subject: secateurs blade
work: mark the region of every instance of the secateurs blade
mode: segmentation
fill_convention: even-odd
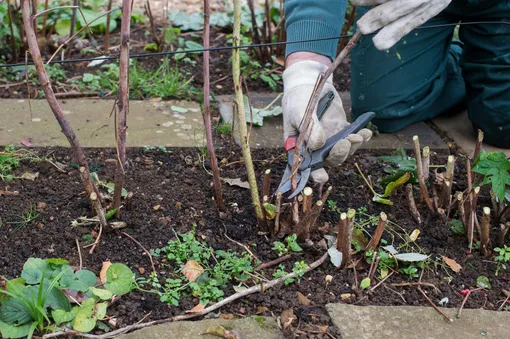
[[[289,195],[288,200],[298,195],[305,187],[312,171],[322,168],[325,160],[336,143],[351,134],[356,133],[366,126],[375,116],[375,112],[368,112],[361,115],[351,124],[326,140],[325,144],[320,148],[312,152],[308,150],[305,143],[301,149],[301,157],[302,161],[295,175],[297,184],[296,190]],[[287,165],[281,182],[277,192],[283,194],[291,190],[291,185],[292,169],[294,162],[294,149],[296,146],[298,136],[289,136],[285,142],[285,149],[287,152]],[[335,94],[330,90],[319,102],[317,110],[317,115],[320,120],[331,104]]]

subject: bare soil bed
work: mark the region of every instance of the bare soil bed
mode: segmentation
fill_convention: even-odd
[[[248,189],[223,184],[224,198],[229,210],[227,218],[220,219],[215,209],[210,186],[211,178],[204,169],[197,149],[173,149],[171,154],[155,150],[130,149],[127,154],[130,161],[126,184],[128,190],[134,193],[131,208],[123,210],[122,219],[130,226],[122,230],[135,238],[147,249],[158,249],[179,234],[190,231],[193,224],[197,224],[197,235],[214,248],[244,251],[241,247],[226,238],[224,233],[248,246],[263,263],[278,258],[277,252],[271,249],[276,239],[257,235],[256,223]],[[495,277],[496,263],[480,257],[478,250],[469,255],[465,237],[453,236],[445,223],[435,216],[427,215],[425,207],[419,206],[426,221],[419,227],[410,217],[404,192],[402,188],[392,196],[393,207],[373,203],[371,194],[354,167],[355,162],[375,180],[383,175],[382,164],[376,161],[376,154],[365,152],[351,157],[341,169],[330,171],[332,192],[329,198],[342,210],[365,208],[368,215],[378,215],[380,211],[386,212],[393,223],[394,232],[385,232],[383,237],[389,244],[402,245],[398,233],[404,238],[417,228],[422,232],[415,243],[433,260],[423,271],[422,281],[435,285],[437,290],[428,286],[421,286],[435,303],[445,297],[449,298],[448,307],[459,307],[464,297],[461,291],[476,287],[476,278],[481,275],[488,276],[493,288],[472,294],[464,307],[469,308],[497,309],[503,300],[502,289],[508,288],[510,274],[504,269]],[[47,162],[25,163],[15,173],[38,172],[40,176],[34,181],[17,180],[2,184],[2,189],[18,191],[19,195],[0,195],[1,236],[0,241],[0,275],[12,278],[19,275],[28,257],[56,257],[69,259],[71,265],[78,265],[79,260],[75,240],[92,231],[87,227],[71,227],[71,222],[78,217],[91,215],[89,204],[83,193],[77,169],[68,166],[64,174]],[[328,334],[338,336],[324,310],[324,305],[333,302],[347,302],[362,305],[430,305],[414,286],[397,287],[391,284],[410,281],[404,274],[394,274],[370,294],[359,289],[359,282],[368,275],[368,268],[338,270],[328,261],[295,283],[276,287],[261,294],[254,294],[223,307],[219,312],[237,317],[256,314],[265,315],[280,315],[282,311],[293,309],[297,317],[301,337],[319,338],[331,336],[315,333],[320,326],[328,326]],[[139,276],[148,276],[152,270],[149,259],[140,247],[119,231],[104,234],[100,244],[92,254],[82,249],[83,266],[98,273],[104,260],[125,263]],[[118,318],[117,326],[131,325],[147,316],[146,321],[164,318],[183,313],[196,305],[199,299],[184,297],[177,308],[161,302],[156,295],[135,291],[125,296],[109,309],[109,316]],[[279,150],[253,152],[258,174],[270,167],[273,172],[271,189],[275,190],[285,165]],[[100,179],[113,181],[114,165],[107,160],[116,158],[115,149],[91,149],[87,151],[90,166],[97,166]],[[246,179],[243,165],[235,162],[239,158],[230,156],[225,141],[218,149],[222,177]],[[21,228],[7,224],[32,205],[39,205],[41,214],[33,223]],[[283,264],[291,272],[293,262],[302,260],[309,264],[324,254],[324,249],[310,248]],[[68,149],[37,149],[38,155],[50,155],[63,164],[70,165],[73,160]],[[339,217],[337,212],[325,208],[320,219],[321,226],[327,221],[330,225],[330,234],[334,233]],[[458,274],[439,264],[440,256],[452,258],[463,267]],[[157,270],[163,277],[169,269],[160,258],[154,258]],[[297,291],[308,297],[312,305],[304,306],[296,297]],[[488,193],[481,192],[479,206],[490,204]],[[453,191],[465,189],[465,182],[455,182]],[[265,270],[268,280],[276,267]],[[225,296],[235,293],[231,286],[225,290]],[[343,301],[342,294],[354,294]],[[321,234],[314,234],[315,242],[321,238]],[[259,306],[267,307],[261,314]],[[333,278],[326,284],[328,274]],[[461,164],[457,171],[464,171]],[[366,230],[373,233],[374,227]]]

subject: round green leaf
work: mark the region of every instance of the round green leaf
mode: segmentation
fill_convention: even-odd
[[[476,283],[478,287],[484,287],[490,289],[492,287],[488,277],[481,275],[483,276],[478,276],[476,280]]]
[[[105,303],[99,303],[95,305],[94,310],[94,318],[99,320],[105,318],[107,309],[107,304]]]
[[[105,288],[110,291],[114,294],[119,296],[126,294],[130,292],[132,288],[132,284],[134,280],[134,274],[125,264],[116,263],[111,265],[108,269],[106,273],[107,282],[105,284]]]
[[[72,321],[76,316],[79,310],[79,306],[74,306],[69,312],[62,309],[57,309],[52,311],[52,317],[57,326],[63,323],[66,323]]]
[[[67,260],[58,258],[47,258],[49,259],[45,259],[45,263],[46,262],[49,264],[60,266],[63,265],[67,265],[69,262]]]
[[[91,289],[92,293],[98,297],[102,300],[108,300],[112,298],[113,294],[111,291],[105,289],[101,289],[93,287]]]
[[[93,312],[95,305],[95,300],[91,298],[84,300],[75,317],[73,323],[73,329],[80,332],[89,332],[93,330],[96,324],[96,319],[93,318]]]
[[[23,338],[27,337],[29,333],[32,326],[32,324],[27,324],[20,326],[16,326],[0,321],[0,337],[5,338]]]

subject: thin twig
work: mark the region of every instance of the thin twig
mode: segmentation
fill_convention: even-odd
[[[440,291],[435,285],[431,283],[421,282],[409,282],[405,283],[398,283],[390,284],[395,287],[414,286],[423,286],[432,287],[436,292],[440,292]]]
[[[432,301],[419,286],[418,289],[420,292],[428,302],[432,305],[435,310],[439,313],[446,319],[450,322],[453,322],[453,319],[452,319],[447,315],[438,307],[432,302]]]
[[[425,203],[431,212],[435,212],[427,190],[423,173],[423,167],[421,155],[419,139],[416,134],[413,138],[415,155],[416,161],[416,170],[418,178],[421,193],[424,199]]]
[[[377,288],[382,284],[390,277],[394,274],[394,272],[390,272],[387,276],[374,286],[369,290],[369,294],[370,293],[374,292],[376,288]]]
[[[291,254],[287,254],[283,256],[271,261],[264,263],[263,263],[258,266],[257,266],[255,270],[257,271],[270,267],[277,265],[291,258],[292,258],[293,255]]]
[[[82,257],[81,250],[78,238],[76,236],[75,240],[78,252],[79,258],[79,270],[83,269],[82,268]]]
[[[124,235],[128,237],[137,244],[141,247],[148,256],[152,267],[153,272],[157,275],[157,274],[153,260],[152,256],[148,250],[138,241],[133,237],[125,232],[120,232]]]
[[[485,287],[478,287],[480,288],[472,289],[474,290],[469,289],[466,294],[462,302],[461,307],[460,307],[456,316],[458,318],[460,318],[462,311],[467,301],[467,300],[471,294],[473,292],[485,289]]]
[[[138,329],[159,324],[190,319],[205,315],[220,308],[225,305],[242,297],[259,292],[263,292],[270,288],[282,283],[288,279],[294,278],[301,274],[309,272],[322,264],[327,259],[328,255],[326,252],[322,257],[308,266],[304,272],[300,271],[290,273],[280,278],[272,280],[267,283],[261,283],[241,291],[230,296],[217,303],[206,308],[201,312],[181,315],[160,320],[137,324],[132,325],[107,333],[101,335],[97,335],[82,333],[75,331],[69,330],[48,334],[43,336],[43,339],[45,339],[62,336],[77,335],[85,338],[102,339],[106,339],[113,338],[121,334]]]

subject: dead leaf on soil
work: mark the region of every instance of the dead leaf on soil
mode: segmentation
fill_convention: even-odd
[[[256,310],[256,314],[259,315],[265,313],[263,312],[267,312],[270,310],[267,307],[263,306],[257,306]]]
[[[410,240],[414,242],[415,241],[416,241],[420,233],[420,230],[419,229],[415,229],[411,234],[410,236]]]
[[[290,310],[283,311],[280,317],[281,324],[285,330],[286,329],[298,318],[294,315],[294,314],[292,309],[288,309]]]
[[[107,269],[113,264],[109,261],[105,262],[103,262],[102,268],[100,272],[100,280],[103,284],[107,282],[106,273]]]
[[[192,282],[195,282],[198,277],[202,274],[204,270],[202,266],[195,260],[190,260],[184,265],[184,269],[183,272],[187,279]]]
[[[309,306],[311,303],[311,301],[305,296],[302,293],[298,292],[296,293],[299,303],[305,306]]]
[[[234,315],[232,314],[220,314],[219,318],[221,319],[230,320],[234,318]]]
[[[30,172],[26,172],[21,176],[21,180],[22,179],[33,181],[39,176],[39,172],[34,173]]]
[[[22,142],[20,143],[26,147],[30,147],[32,146],[31,141],[29,137],[25,137],[23,138],[22,138],[20,142]]]
[[[246,181],[241,181],[241,179],[237,178],[233,179],[227,178],[221,178],[223,181],[227,183],[231,186],[237,186],[242,188],[249,189],[249,183]]]
[[[202,335],[208,334],[220,337],[227,339],[242,339],[239,332],[235,330],[229,330],[225,329],[223,326],[211,326],[207,328],[207,329]]]
[[[447,265],[455,272],[458,273],[462,269],[461,265],[460,265],[454,260],[444,256],[442,256],[442,258]]]
[[[185,313],[200,313],[204,311],[205,307],[206,306],[202,304],[198,304],[190,310],[185,311]]]

